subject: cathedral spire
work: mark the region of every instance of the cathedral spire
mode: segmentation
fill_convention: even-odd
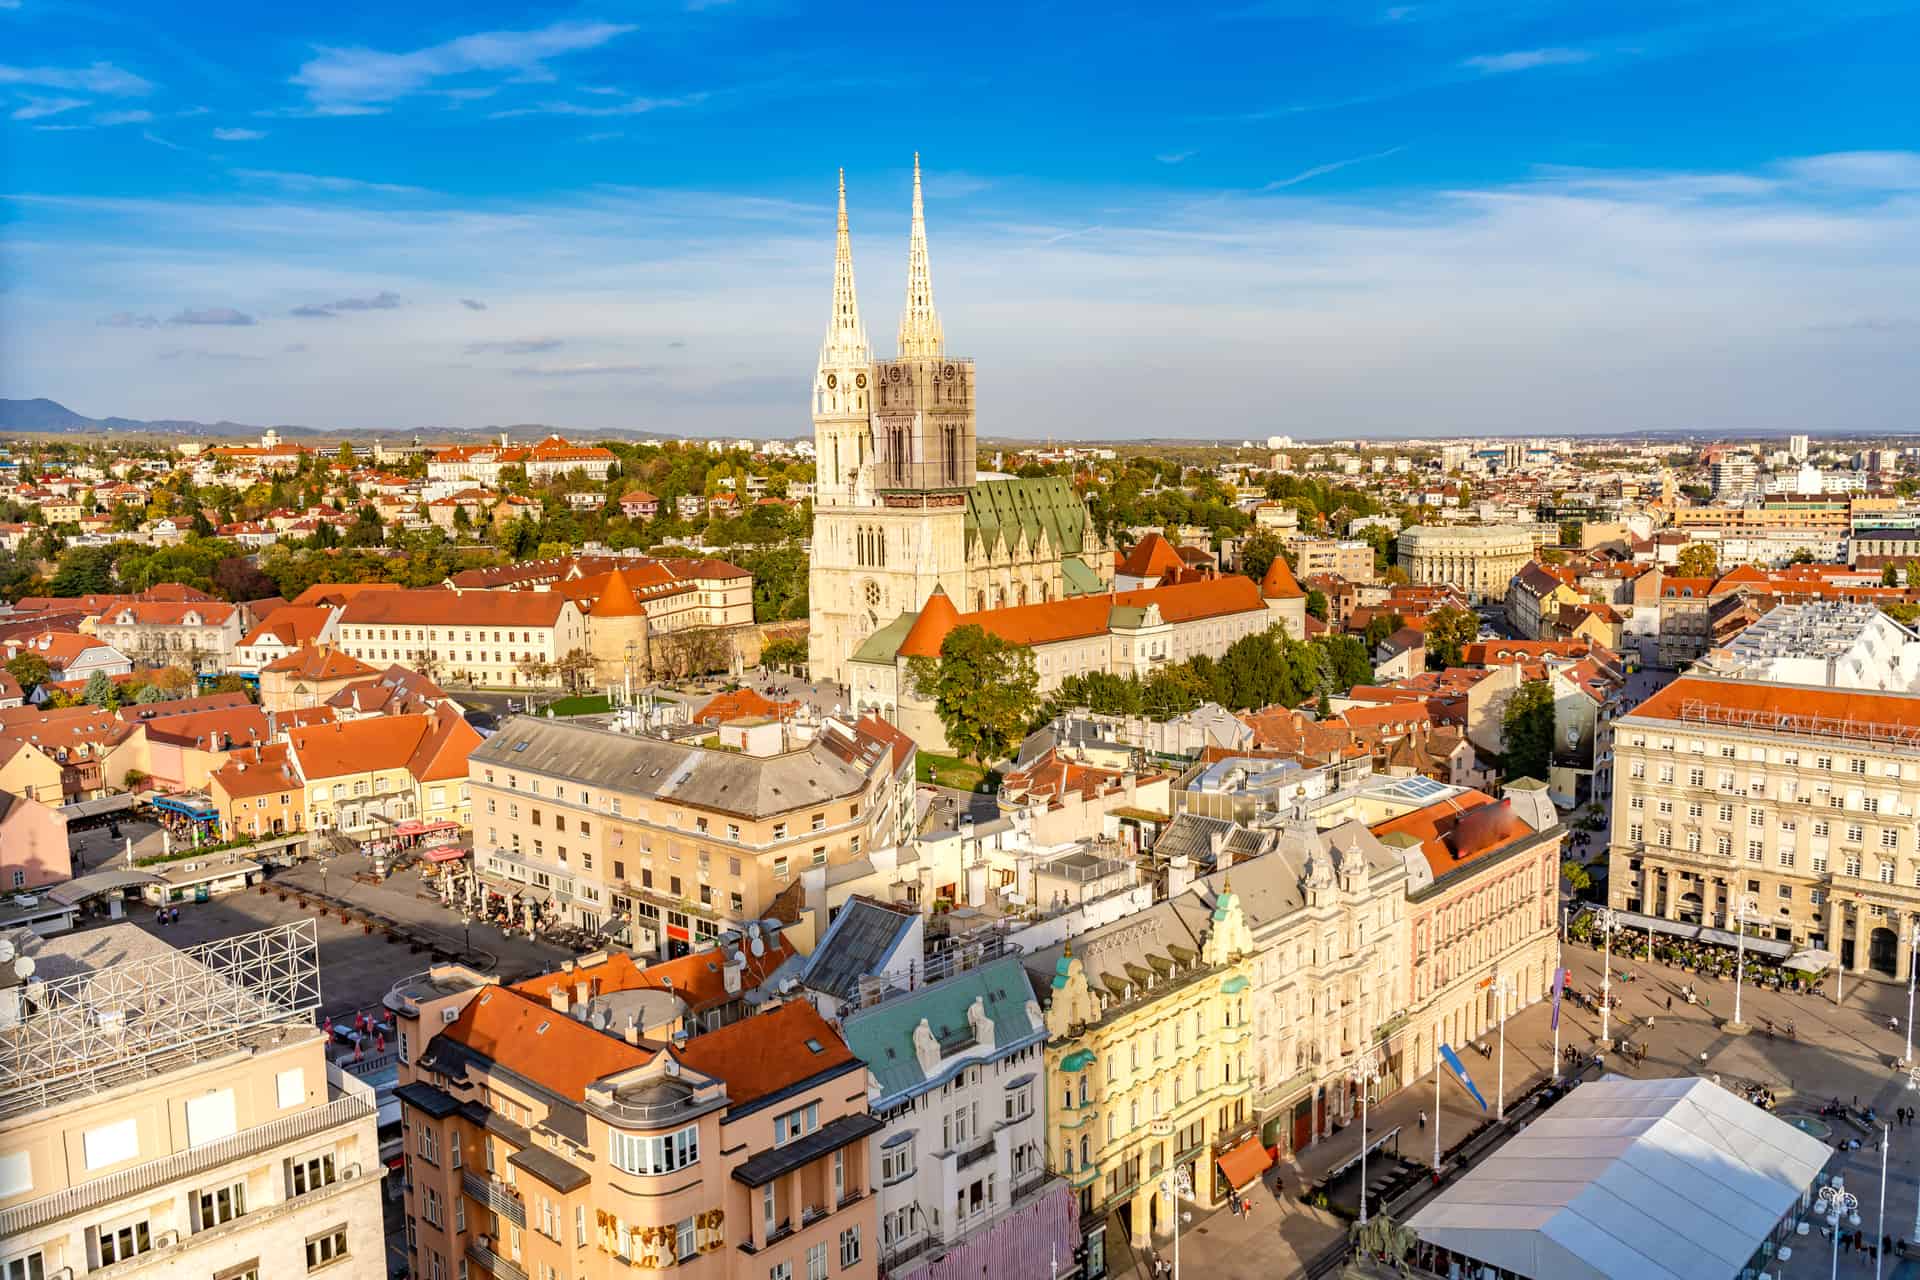
[[[909,269],[906,302],[901,319],[898,338],[899,356],[903,358],[936,357],[942,353],[943,339],[940,322],[934,307],[927,249],[919,157],[916,151],[914,158],[914,169]]]
[[[821,368],[863,366],[870,362],[867,336],[859,314],[851,251],[844,173],[842,168],[839,177],[836,252],[832,313],[820,357]]]

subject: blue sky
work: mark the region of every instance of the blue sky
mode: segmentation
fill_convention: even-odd
[[[1246,437],[1644,429],[1874,431],[1913,430],[1920,275],[1920,107],[1911,88],[1920,6],[1900,3],[1323,3],[1251,0],[1226,6],[661,4],[288,6],[0,0],[0,397],[50,396],[83,413],[411,430],[526,422],[695,434],[799,435],[830,295],[835,169],[846,167],[862,310],[878,353],[890,353],[903,289],[911,155],[923,153],[935,291],[951,348],[980,360],[982,435]]]

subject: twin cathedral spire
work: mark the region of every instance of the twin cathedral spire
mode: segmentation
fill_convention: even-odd
[[[927,244],[919,156],[914,157],[912,211],[906,296],[898,331],[899,358],[938,358],[943,352],[943,331],[934,303]],[[820,359],[821,368],[867,365],[872,359],[866,331],[859,314],[852,261],[844,173],[840,170],[833,308]]]

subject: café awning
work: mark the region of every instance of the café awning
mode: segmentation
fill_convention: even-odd
[[[1229,1185],[1234,1191],[1239,1191],[1257,1181],[1274,1162],[1257,1134],[1248,1138],[1220,1156],[1217,1162]]]
[[[460,859],[466,855],[467,850],[459,846],[444,846],[427,850],[423,855],[428,862],[441,863]]]

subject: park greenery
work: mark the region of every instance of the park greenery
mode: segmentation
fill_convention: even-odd
[[[938,657],[911,656],[908,675],[919,695],[931,702],[945,730],[947,742],[959,755],[982,765],[1010,756],[1026,733],[1038,700],[1038,675],[1031,649],[1008,641],[972,623],[952,629],[943,640]]]
[[[1503,710],[1502,719],[1505,742],[1505,777],[1509,780],[1525,777],[1544,781],[1548,779],[1552,760],[1554,725],[1554,698],[1550,687],[1545,681],[1535,680],[1524,684],[1510,696]]]

